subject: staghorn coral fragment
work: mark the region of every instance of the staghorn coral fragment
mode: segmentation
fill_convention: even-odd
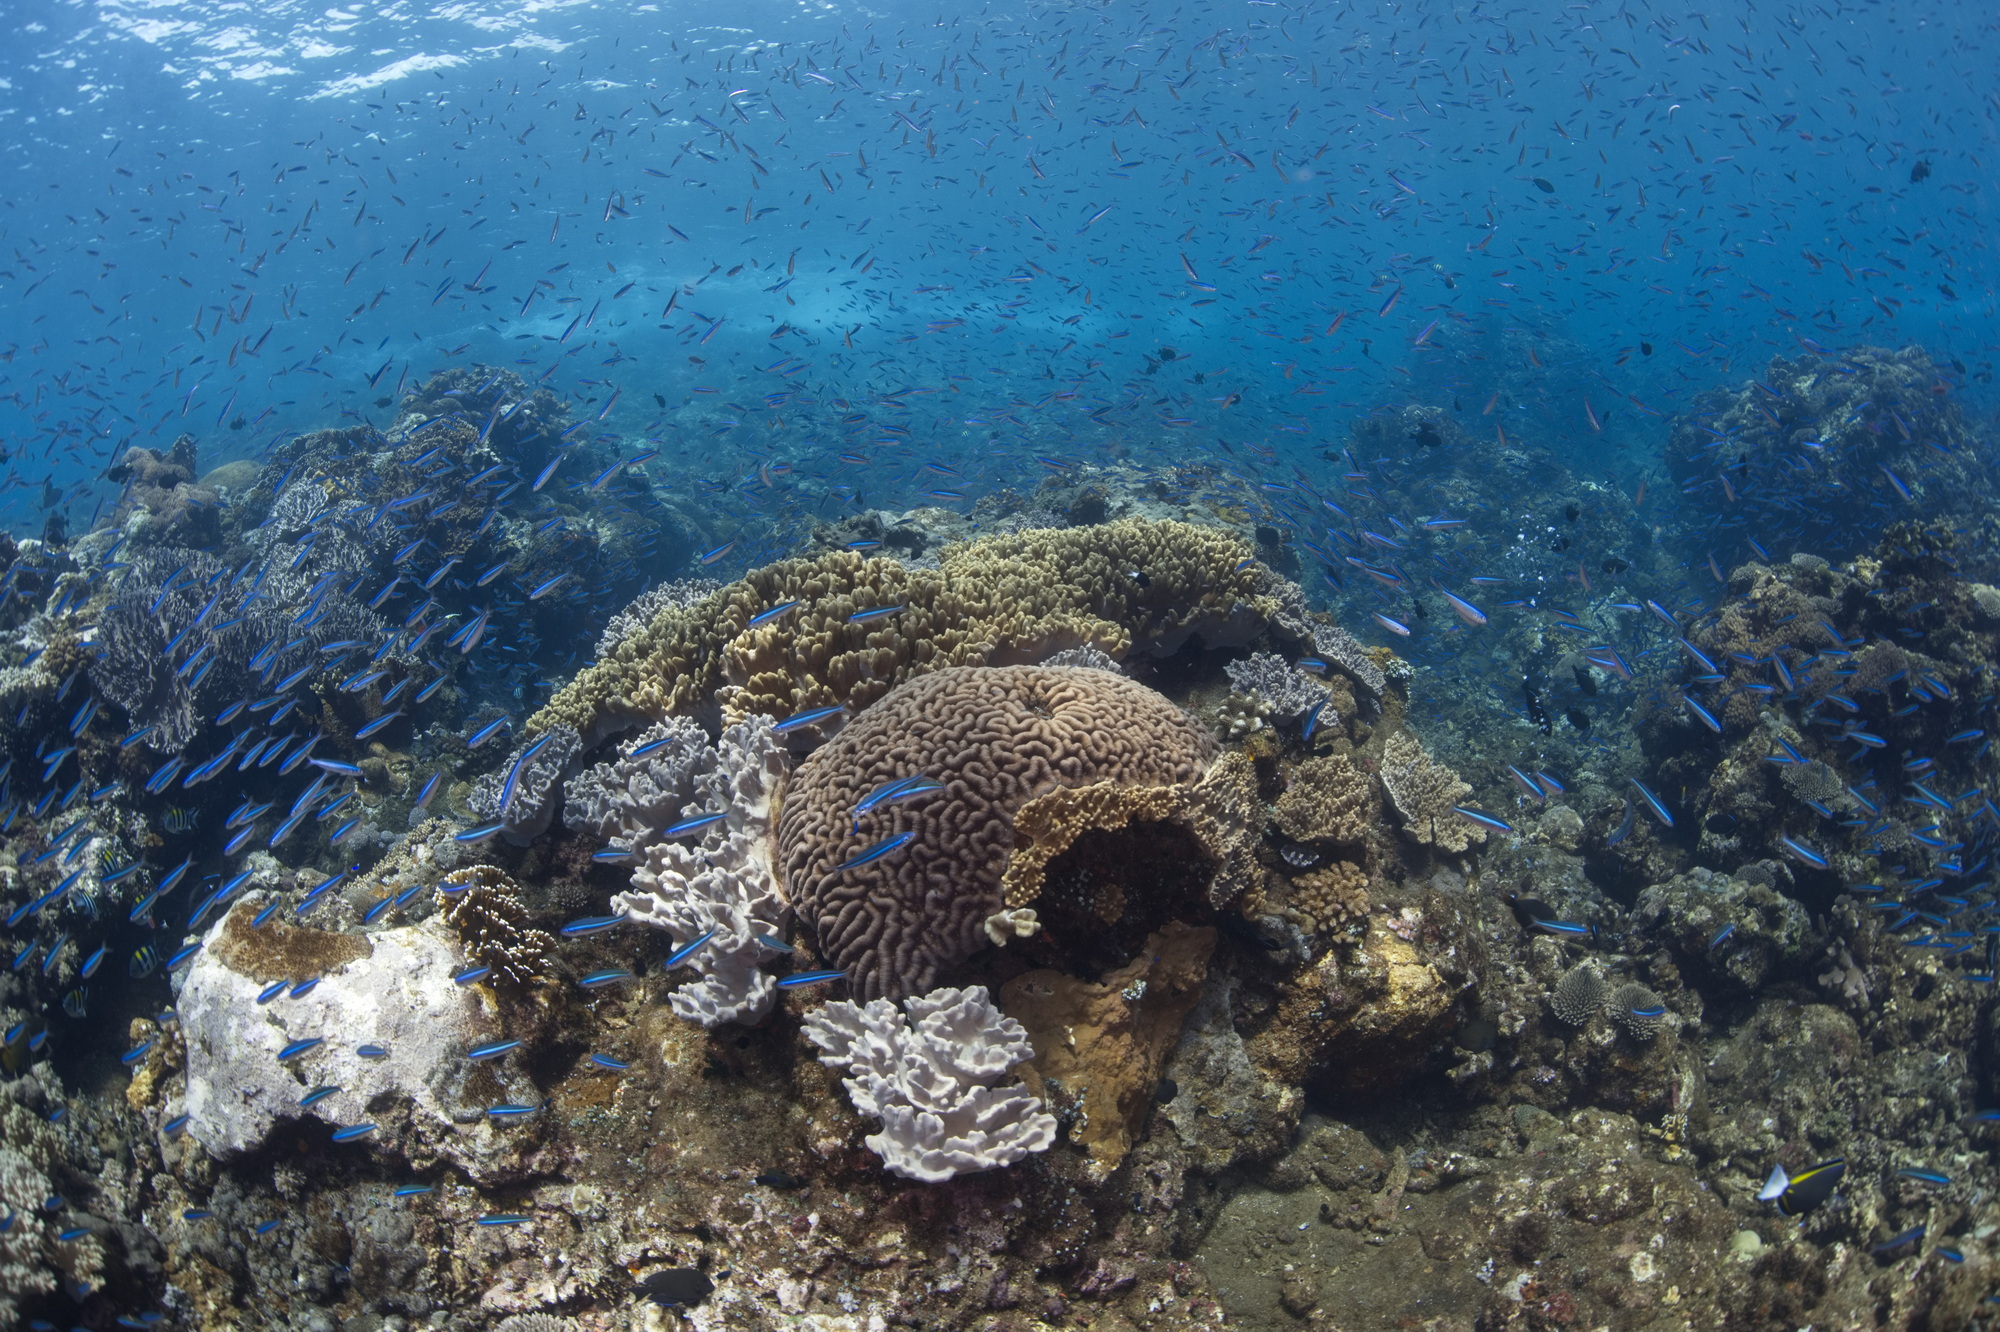
[[[1433,760],[1414,733],[1406,729],[1391,736],[1384,746],[1380,775],[1389,803],[1402,819],[1402,831],[1413,840],[1445,852],[1462,852],[1475,842],[1484,843],[1486,829],[1454,811],[1472,792],[1453,770]]]
[[[1355,844],[1364,840],[1369,830],[1379,822],[1381,812],[1372,779],[1343,754],[1305,760],[1292,768],[1290,783],[1274,804],[1274,820],[1281,833],[1297,842],[1329,842]]]
[[[450,872],[439,881],[444,918],[456,933],[468,959],[491,968],[493,978],[517,985],[529,985],[548,976],[548,960],[556,941],[547,932],[526,924],[529,914],[512,879],[496,866],[479,864]]]
[[[1193,782],[1213,750],[1203,730],[1164,697],[1132,681],[1097,669],[1021,667],[948,669],[908,682],[856,719],[802,763],[790,784],[779,823],[778,855],[790,904],[817,937],[820,952],[847,973],[856,993],[868,998],[926,992],[952,966],[987,945],[985,924],[998,910],[1028,905],[1034,894],[1009,899],[1002,882],[1019,844],[1015,820],[1023,805],[1058,788],[1099,784],[1164,788]],[[920,804],[882,804],[856,818],[855,805],[884,782],[921,773],[942,782],[946,790]],[[866,864],[840,868],[866,849],[905,830],[917,834],[907,846]]]
[[[844,1084],[857,1111],[883,1120],[882,1129],[865,1140],[891,1173],[931,1183],[1008,1165],[1052,1145],[1057,1123],[1023,1084],[994,1085],[1015,1065],[1034,1052],[1023,1025],[1000,1012],[983,986],[943,988],[903,1000],[903,1012],[887,1000],[826,1002],[805,1017],[802,1034],[824,1051],[819,1062],[850,1071]]]
[[[1277,603],[1259,594],[1247,547],[1226,532],[1176,522],[1123,521],[1081,529],[1038,529],[945,547],[935,571],[842,551],[767,565],[691,605],[666,605],[563,688],[528,724],[533,731],[564,721],[591,741],[640,717],[661,718],[718,700],[732,720],[759,712],[779,717],[836,704],[858,713],[905,680],[948,666],[1036,663],[1059,651],[1091,647],[1121,661],[1139,653],[1168,656],[1198,635],[1212,647],[1245,644],[1261,630]],[[752,629],[751,618],[792,601],[797,609]],[[898,613],[879,620],[851,622],[857,612],[893,606]]]

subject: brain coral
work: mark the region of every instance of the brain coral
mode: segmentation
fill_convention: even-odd
[[[925,993],[954,965],[990,942],[985,923],[1005,907],[1002,882],[1016,843],[1014,816],[1026,802],[1053,789],[1106,783],[1159,787],[1193,783],[1213,753],[1213,743],[1200,726],[1161,695],[1133,681],[1097,669],[1020,666],[942,670],[899,686],[801,763],[787,790],[779,822],[778,854],[790,902],[834,964],[846,970],[855,993],[865,999]],[[884,783],[920,774],[937,779],[946,789],[920,802],[881,804],[856,818],[855,806]],[[839,867],[880,841],[908,830],[917,834],[909,845],[843,873]]]
[[[1258,593],[1259,577],[1246,546],[1228,532],[1178,523],[1127,520],[1081,529],[1039,529],[947,546],[935,571],[842,551],[770,564],[690,605],[666,604],[558,692],[530,724],[536,731],[562,721],[591,739],[645,717],[659,719],[718,698],[732,721],[757,712],[778,716],[840,703],[857,712],[906,679],[947,666],[1037,663],[1057,651],[1089,645],[1120,659],[1136,650],[1169,656],[1197,633],[1212,646],[1245,644],[1264,627],[1277,602]],[[751,618],[794,601],[796,608],[752,629]],[[855,623],[851,615],[888,607],[896,613]]]

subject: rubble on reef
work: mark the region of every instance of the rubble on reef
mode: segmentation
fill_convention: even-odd
[[[65,681],[91,680],[117,724],[70,726],[75,805],[26,807],[0,848],[0,910],[54,922],[0,981],[0,1331],[42,1316],[104,1327],[143,1307],[190,1326],[376,1332],[658,1328],[991,1331],[1371,1328],[1985,1327],[2000,1268],[1991,1210],[1996,1059],[1988,860],[2000,831],[1989,783],[2000,594],[1963,576],[1974,538],[1942,522],[1895,525],[1866,556],[1739,563],[1711,609],[1658,606],[1645,661],[1567,620],[1479,629],[1509,676],[1504,720],[1462,724],[1487,698],[1430,698],[1428,670],[1350,637],[1285,574],[1282,532],[1164,518],[1125,490],[1075,476],[978,512],[849,515],[743,579],[636,586],[619,532],[577,518],[575,557],[630,604],[524,608],[514,628],[598,645],[562,685],[421,650],[432,627],[471,637],[481,609],[448,560],[534,588],[553,575],[502,521],[426,506],[389,539],[352,500],[337,464],[361,450],[414,490],[428,449],[464,468],[557,459],[557,399],[490,370],[430,380],[400,404],[394,434],[323,431],[196,495],[192,456],[131,456],[117,532],[5,549],[45,608],[0,601],[0,702],[50,732],[80,716]],[[433,543],[444,605],[379,612],[328,577],[353,562],[395,588],[412,535]],[[1771,1173],[1839,1158],[1846,1172],[1830,1196],[1791,1216],[1759,1197]],[[243,697],[287,716],[276,748],[217,738],[215,717]],[[1450,415],[1420,407],[1381,413],[1359,437],[1457,439]],[[74,1003],[82,1058],[48,1059],[38,1017]],[[193,547],[195,523],[219,541],[297,563],[269,573]],[[224,625],[191,670],[164,645],[218,616]],[[115,964],[148,1001],[91,1011]],[[264,658],[262,634],[297,617],[296,662]],[[127,542],[115,595],[78,579]],[[464,431],[458,402],[484,403],[493,432]],[[52,760],[11,740],[18,772]]]

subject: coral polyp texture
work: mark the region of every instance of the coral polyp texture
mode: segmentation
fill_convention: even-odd
[[[858,713],[905,679],[947,666],[1034,663],[1058,651],[1091,646],[1121,660],[1132,654],[1170,656],[1197,635],[1211,646],[1246,643],[1262,630],[1276,603],[1259,595],[1248,549],[1227,531],[1173,522],[1127,520],[1084,529],[1040,529],[946,546],[936,570],[841,551],[769,564],[689,606],[667,600],[648,623],[617,640],[605,657],[564,686],[530,724],[538,728],[564,721],[590,737],[644,719],[659,719],[717,698],[732,718],[759,712],[778,717],[838,704]],[[790,611],[752,628],[752,619],[796,602]]]
[[[844,1083],[856,1111],[882,1120],[881,1129],[864,1140],[893,1174],[932,1183],[1012,1164],[1053,1144],[1058,1123],[1020,1082],[998,1085],[1011,1068],[1034,1054],[1025,1028],[996,1008],[984,986],[961,989],[948,987],[904,999],[901,1009],[887,1000],[827,1002],[806,1015],[802,1034],[822,1050],[821,1063],[849,1071]]]
[[[788,900],[831,960],[864,998],[898,997],[931,989],[958,963],[989,943],[985,922],[1008,905],[1001,884],[1016,844],[1015,815],[1030,801],[1063,786],[1175,787],[1197,782],[1214,751],[1213,741],[1197,723],[1159,693],[1101,669],[1018,666],[947,669],[917,678],[891,692],[803,762],[789,784],[778,828],[778,856]],[[862,813],[856,807],[885,784],[920,775],[942,784],[944,790],[910,803],[885,801]],[[869,859],[868,852],[905,833],[915,834],[907,843]]]

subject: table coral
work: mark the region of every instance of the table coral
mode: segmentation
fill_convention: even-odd
[[[1014,817],[1027,802],[1054,789],[1108,782],[1132,786],[1168,787],[1193,782],[1214,750],[1206,732],[1164,697],[1134,682],[1098,669],[1022,667],[948,669],[908,682],[863,714],[801,764],[789,788],[779,823],[779,859],[789,900],[833,964],[845,970],[857,993],[868,998],[925,992],[951,967],[987,945],[985,922],[1007,905],[1001,882],[1017,842]],[[855,806],[885,783],[921,774],[943,783],[944,791],[908,805],[888,801],[857,817]],[[916,833],[907,846],[863,864],[847,863],[902,831]]]

